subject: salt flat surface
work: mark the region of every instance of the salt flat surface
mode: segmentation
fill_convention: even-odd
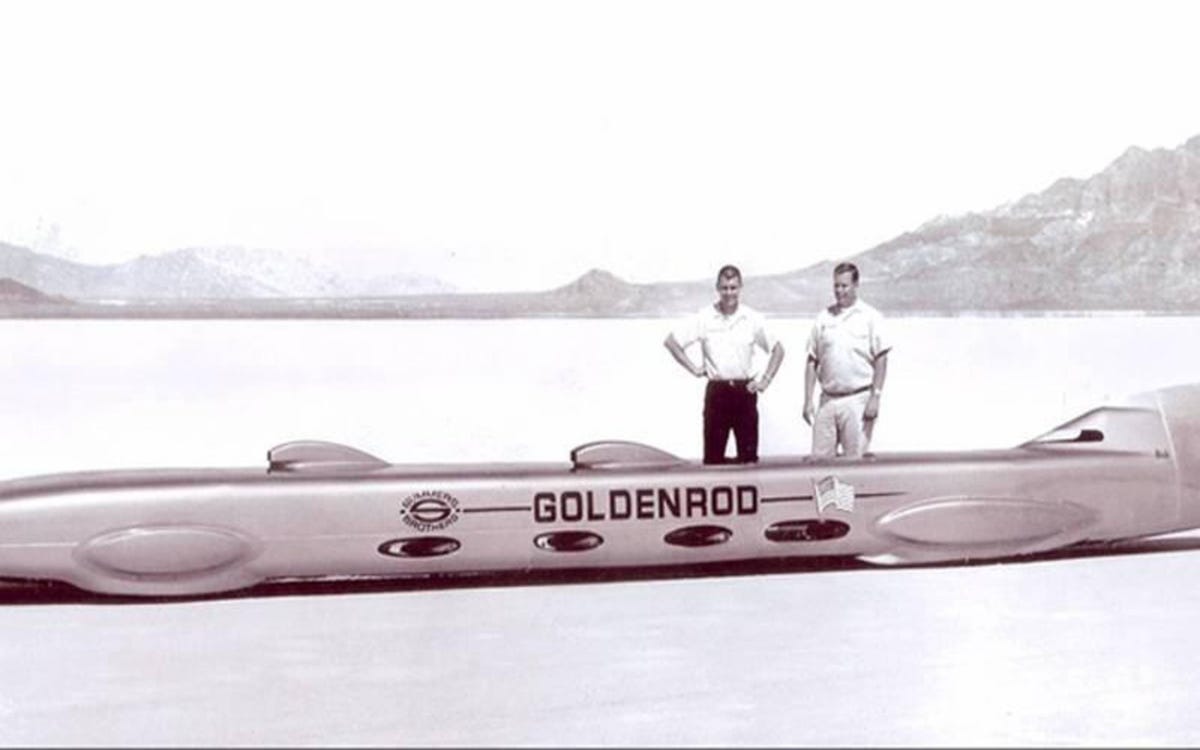
[[[1173,551],[956,567],[793,571],[754,575],[428,588],[316,588],[272,595],[147,604],[0,592],[0,743],[8,745],[881,745],[1192,745],[1198,728],[1200,552]],[[261,465],[270,445],[302,437],[339,440],[396,461],[565,459],[570,446],[601,437],[636,438],[693,458],[699,453],[700,389],[660,347],[668,321],[186,322],[3,321],[0,367],[0,477],[102,467]],[[1093,406],[1141,390],[1200,379],[1199,321],[1191,318],[900,320],[876,450],[1004,447],[1031,437]],[[763,402],[763,453],[805,452],[808,436],[798,416],[805,320],[779,320],[790,358]]]
[[[1200,552],[929,569],[865,570],[565,585],[298,596],[142,605],[11,605],[3,610],[2,744],[221,745],[274,744],[305,745],[830,745],[1189,744],[1196,734],[1196,695],[1200,694],[1200,590],[1190,584],[1200,572]]]

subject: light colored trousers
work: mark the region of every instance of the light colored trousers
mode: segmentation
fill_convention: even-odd
[[[864,429],[863,414],[871,391],[865,391],[861,393],[837,397],[832,397],[822,393],[813,423],[812,442],[812,455],[820,457],[833,457],[837,455],[837,445],[841,443],[843,456],[856,458],[861,457],[867,449],[870,438],[869,430]]]

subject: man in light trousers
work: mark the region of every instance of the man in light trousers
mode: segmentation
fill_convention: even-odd
[[[879,408],[887,371],[887,357],[892,347],[880,312],[858,298],[859,269],[852,263],[839,263],[834,270],[834,304],[819,313],[810,332],[805,380],[804,420],[812,427],[812,454],[817,457],[836,457],[840,445],[842,457],[859,458],[867,451]],[[821,390],[819,404],[814,408],[813,398],[814,386],[819,382]]]

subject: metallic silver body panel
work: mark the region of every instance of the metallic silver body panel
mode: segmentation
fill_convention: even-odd
[[[647,566],[817,555],[855,557],[884,564],[962,561],[1039,552],[1082,542],[1156,535],[1200,525],[1200,385],[1147,393],[1134,406],[1097,409],[1017,448],[980,452],[883,454],[855,461],[773,457],[752,465],[700,466],[647,446],[607,441],[580,446],[565,463],[392,465],[352,448],[309,441],[278,446],[264,469],[173,469],[71,473],[0,482],[0,576],[62,580],[91,591],[137,595],[189,595],[230,590],[277,578],[386,577],[559,568]]]

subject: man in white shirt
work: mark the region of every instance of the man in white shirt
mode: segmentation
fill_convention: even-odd
[[[707,378],[704,412],[704,464],[726,463],[725,448],[730,431],[734,432],[738,464],[758,461],[758,423],[757,394],[766,390],[781,364],[784,354],[782,344],[769,333],[762,315],[739,302],[742,285],[740,270],[731,264],[720,268],[716,281],[717,301],[684,320],[666,337],[664,344],[678,362],[694,376]],[[765,371],[756,378],[752,371],[754,346],[771,353]],[[684,349],[697,341],[701,344],[702,363],[697,365]]]
[[[859,270],[853,263],[841,263],[834,268],[834,304],[819,313],[811,330],[808,343],[805,385],[804,419],[812,428],[812,454],[821,457],[836,457],[839,444],[845,457],[860,458],[867,449],[878,413],[881,395],[887,372],[887,357],[891,349],[890,339],[886,335],[883,316],[874,308],[857,297]],[[814,411],[813,386],[819,380],[821,390],[819,406]]]

